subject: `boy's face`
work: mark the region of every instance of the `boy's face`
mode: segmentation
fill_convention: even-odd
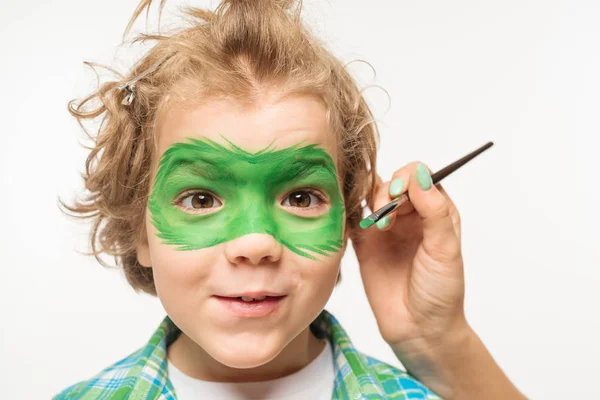
[[[188,350],[196,353],[195,357],[204,357],[233,368],[257,367],[284,355],[280,354],[284,348],[300,350],[310,342],[308,326],[323,309],[334,287],[345,246],[345,214],[338,173],[336,141],[327,124],[325,107],[315,96],[295,95],[280,100],[269,98],[252,107],[245,107],[233,100],[213,100],[201,105],[174,106],[164,113],[157,127],[158,164],[154,167],[146,220],[148,246],[138,247],[138,259],[143,266],[151,266],[158,295],[169,316],[197,348]],[[271,313],[261,316],[243,316],[230,309],[238,303],[220,297],[264,290],[284,295]]]

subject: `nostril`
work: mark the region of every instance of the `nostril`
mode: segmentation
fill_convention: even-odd
[[[229,241],[225,243],[225,247],[224,251],[226,256],[232,264],[241,264],[246,263],[254,265],[263,265],[274,264],[280,260],[283,250],[283,244],[277,241],[273,235],[264,233],[248,233]]]
[[[255,265],[259,265],[270,264],[274,263],[278,261],[278,258],[270,255],[269,256],[265,256],[253,258],[251,257],[242,256],[238,256],[235,258],[235,262],[239,264],[248,263]]]

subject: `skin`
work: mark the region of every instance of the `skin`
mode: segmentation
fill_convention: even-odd
[[[149,202],[149,209],[152,214],[152,221],[164,243],[178,245],[178,250],[191,250],[209,247],[252,233],[266,233],[297,254],[317,260],[311,253],[326,256],[331,252],[337,252],[342,246],[342,236],[344,205],[338,186],[335,164],[326,151],[313,145],[303,146],[297,145],[277,151],[267,148],[255,153],[249,153],[229,142],[229,149],[209,139],[200,140],[189,138],[187,143],[175,143],[163,154]],[[320,192],[297,192],[286,203],[304,207],[292,214],[276,201],[280,194],[304,186],[324,189],[329,195],[330,209],[324,213],[307,213],[312,203],[322,202],[325,198]],[[221,195],[220,207],[215,207],[214,195],[207,192],[191,192],[185,189],[200,187]]]
[[[464,309],[464,269],[461,245],[461,223],[459,211],[441,184],[431,185],[431,170],[423,162],[412,162],[393,173],[391,182],[378,177],[374,196],[369,204],[370,210],[376,210],[404,193],[409,193],[410,202],[405,203],[393,213],[385,226],[371,226],[368,230],[353,231],[351,236],[366,294],[376,319],[381,334],[408,372],[444,399],[522,400],[527,399],[512,383],[493,358],[479,337],[466,320]],[[403,189],[397,191],[392,183],[396,179],[403,179]]]
[[[273,379],[293,373],[305,366],[319,354],[324,346],[309,331],[308,326],[324,307],[333,289],[348,236],[352,235],[352,239],[366,293],[381,333],[403,365],[424,384],[446,399],[525,399],[500,368],[464,317],[464,285],[459,212],[441,185],[420,188],[416,161],[394,172],[392,179],[403,178],[405,185],[401,192],[390,193],[390,183],[378,178],[375,196],[369,206],[371,210],[377,209],[405,191],[412,199],[396,211],[382,230],[371,226],[369,234],[362,230],[351,232],[343,228],[343,248],[318,261],[296,253],[271,234],[245,231],[241,236],[210,246],[182,251],[177,244],[163,243],[148,211],[146,223],[149,244],[138,246],[138,262],[152,268],[158,294],[164,308],[184,333],[168,348],[168,358],[184,373],[202,379],[216,381],[257,381]],[[280,150],[303,143],[317,144],[337,160],[337,145],[327,127],[324,105],[315,98],[303,96],[281,98],[276,94],[264,94],[253,108],[245,108],[230,100],[211,101],[203,105],[171,108],[159,122],[158,149],[160,155],[175,143],[184,143],[191,138],[209,138],[225,146],[224,136],[247,152],[255,154],[275,142]],[[285,292],[288,296],[282,305],[282,313],[277,318],[241,321],[226,318],[211,296],[239,291],[268,289]],[[328,202],[316,215],[332,207]],[[289,207],[289,212],[299,212],[297,208]]]
[[[157,145],[159,160],[153,168],[151,195],[146,216],[147,245],[139,245],[137,251],[140,264],[152,269],[158,296],[166,311],[183,333],[168,349],[168,357],[175,366],[188,375],[202,380],[230,382],[271,380],[294,373],[316,358],[325,345],[310,333],[309,326],[325,306],[333,290],[346,244],[345,217],[340,191],[337,144],[326,119],[326,108],[318,98],[307,95],[282,96],[276,92],[268,92],[251,106],[244,106],[231,99],[213,99],[200,104],[185,104],[171,107],[162,114],[157,125]],[[277,313],[258,319],[240,319],[225,311],[215,295],[227,295],[263,289],[287,294]],[[296,179],[292,170],[284,173],[281,166],[299,154],[327,161],[315,173]],[[213,157],[225,172],[225,165],[240,183],[233,185],[232,181],[219,176],[203,177],[193,165],[206,167],[206,157]],[[318,189],[326,201],[320,202],[313,196],[309,207],[300,207],[290,199],[291,192],[308,188]],[[211,207],[191,208],[193,197],[182,198],[177,196],[198,188],[213,196]],[[172,160],[184,156],[194,162],[173,167]],[[281,172],[285,178],[274,183],[273,172]]]

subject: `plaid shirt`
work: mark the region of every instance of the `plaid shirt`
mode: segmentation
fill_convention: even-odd
[[[175,391],[167,375],[167,348],[181,332],[167,315],[147,344],[130,355],[105,369],[91,379],[71,385],[55,396],[53,400],[103,400],[114,399],[149,400],[176,400]],[[440,400],[442,399],[406,372],[368,356],[357,350],[336,318],[325,310],[309,326],[317,338],[327,338],[332,346],[335,369],[335,377],[334,390],[332,399],[413,399]]]

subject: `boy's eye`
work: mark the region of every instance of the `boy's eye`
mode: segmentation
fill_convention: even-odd
[[[181,197],[177,202],[179,204],[184,208],[194,210],[209,209],[215,207],[221,206],[222,204],[216,197],[209,193],[205,192],[193,192]]]
[[[282,205],[300,208],[308,208],[317,207],[325,201],[318,192],[310,190],[297,190],[292,192],[283,200]]]
[[[195,190],[184,193],[177,198],[173,203],[186,212],[203,214],[213,212],[222,205],[221,201],[214,195],[206,191]],[[327,205],[327,198],[317,190],[311,189],[294,190],[286,196],[280,205],[295,208],[298,212],[303,211],[314,213],[316,211],[320,211],[322,207]]]

